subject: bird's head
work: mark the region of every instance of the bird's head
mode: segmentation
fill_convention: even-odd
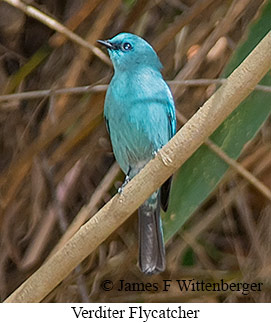
[[[98,40],[99,43],[105,46],[108,50],[111,59],[113,64],[116,71],[131,70],[138,67],[147,66],[159,70],[163,68],[157,55],[149,43],[140,37],[130,33],[120,33],[111,39],[107,40]]]

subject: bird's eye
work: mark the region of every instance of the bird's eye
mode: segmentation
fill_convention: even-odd
[[[122,45],[123,50],[127,51],[132,49],[132,45],[130,43],[126,42]]]

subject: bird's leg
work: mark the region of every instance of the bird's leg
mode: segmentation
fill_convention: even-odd
[[[122,193],[124,188],[130,180],[129,174],[130,174],[131,169],[130,166],[127,174],[125,177],[125,179],[123,183],[118,189],[118,193],[120,194]]]
[[[130,180],[129,176],[127,174],[123,183],[118,189],[118,193],[121,194],[122,194],[123,190],[126,185]]]

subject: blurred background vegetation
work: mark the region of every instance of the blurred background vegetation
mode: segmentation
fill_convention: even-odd
[[[79,211],[84,207],[90,217],[115,194],[124,177],[115,162],[103,119],[103,105],[106,85],[112,76],[112,69],[99,51],[87,49],[3,1],[0,4],[0,240],[0,300],[3,300],[40,266],[53,250],[65,233],[74,231],[73,219],[81,223],[87,220]],[[270,93],[257,90],[223,124],[210,138],[231,158],[238,159],[237,169],[229,168],[228,163],[208,146],[204,145],[185,163],[175,177],[169,211],[163,217],[167,251],[167,270],[158,276],[144,276],[137,267],[137,219],[135,214],[113,234],[52,292],[43,301],[50,302],[265,302],[271,301],[271,217],[271,168]],[[226,76],[241,62],[271,27],[271,2],[259,0],[102,0],[39,0],[25,2],[51,17],[96,47],[96,39],[107,39],[122,31],[133,32],[145,38],[154,46],[164,66],[163,75],[172,88],[176,105],[179,127],[210,97],[217,87],[217,83],[209,80]],[[103,291],[99,285],[106,278],[117,284],[121,278],[129,282],[161,283],[163,279],[194,279],[214,282],[223,279],[228,282],[264,282],[264,290],[244,296],[239,292],[180,292],[177,285],[166,292],[118,292],[116,288],[109,292]],[[245,167],[253,179],[243,178],[238,167]],[[29,91],[36,91],[29,97],[14,94]],[[261,83],[271,85],[270,72]],[[72,88],[67,91],[56,91],[64,88]],[[186,85],[182,80],[193,80]],[[209,79],[205,83],[196,79]],[[91,87],[74,89],[86,85]]]

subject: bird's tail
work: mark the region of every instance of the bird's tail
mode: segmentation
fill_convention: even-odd
[[[157,191],[151,195],[151,196],[139,209],[139,266],[142,272],[146,274],[153,274],[161,272],[165,270],[165,249],[164,245],[163,236],[162,225],[160,215],[160,191]]]

